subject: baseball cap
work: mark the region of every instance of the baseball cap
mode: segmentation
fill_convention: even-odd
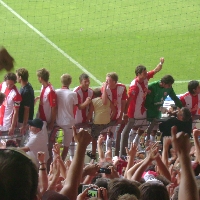
[[[31,126],[42,129],[43,125],[43,121],[41,119],[37,118],[36,119],[30,120],[28,120],[28,124]]]

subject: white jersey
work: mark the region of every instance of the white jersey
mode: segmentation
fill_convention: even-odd
[[[37,165],[39,164],[37,158],[37,153],[40,151],[45,152],[45,161],[46,163],[49,157],[48,146],[48,136],[46,126],[47,125],[45,121],[42,123],[44,123],[41,131],[36,134],[35,134],[31,132],[30,133],[28,141],[25,145],[25,147],[29,147],[30,151],[27,152],[27,154],[31,156],[31,157]]]
[[[78,104],[78,100],[76,92],[74,92],[66,88],[60,88],[62,89],[57,89],[56,92],[57,97],[58,109],[56,120],[56,123],[59,125],[71,125],[71,126],[75,124],[74,113],[73,114],[74,108],[74,106]]]

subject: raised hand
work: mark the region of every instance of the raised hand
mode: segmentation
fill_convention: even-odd
[[[76,142],[79,143],[84,146],[88,146],[90,143],[92,139],[92,138],[88,131],[83,129],[79,129],[79,131],[77,134],[75,126],[71,127],[73,128],[73,135]]]
[[[137,152],[137,144],[133,143],[131,143],[130,148],[129,150],[127,147],[125,147],[127,156],[135,156]]]
[[[40,151],[37,153],[37,158],[40,163],[45,163],[45,153]]]
[[[177,133],[177,128],[178,127],[174,126],[171,128],[172,142],[172,143],[176,152],[178,152],[180,154],[189,154],[190,148],[189,136],[183,132],[181,132]]]

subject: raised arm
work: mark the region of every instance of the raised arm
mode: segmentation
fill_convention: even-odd
[[[151,146],[147,156],[144,160],[143,162],[138,168],[133,175],[131,179],[136,181],[140,181],[140,180],[142,177],[142,175],[148,166],[150,164],[151,164],[152,161],[156,159],[159,155],[157,152],[157,148],[156,144],[155,144]]]
[[[168,153],[169,147],[171,143],[171,137],[169,137],[165,136],[163,139],[163,147],[162,156],[162,160],[166,167],[168,168],[169,166],[168,159],[169,157]]]
[[[159,173],[161,174],[159,175],[162,175],[170,181],[171,181],[171,176],[169,171],[167,167],[168,166],[165,166],[164,162],[163,164],[161,157],[159,156],[161,155],[157,156],[155,160],[156,160]]]
[[[81,181],[83,169],[85,153],[87,147],[91,141],[92,138],[88,131],[82,129],[79,133],[76,132],[76,128],[74,126],[73,128],[73,132],[74,138],[77,143],[77,148],[72,162],[69,168],[69,169],[65,183],[60,193],[66,196],[71,200],[76,200],[76,198],[78,194],[78,187]]]
[[[200,136],[200,130],[194,129],[193,132],[194,143],[196,152],[196,160],[199,164],[200,162],[200,145],[198,140],[198,136]]]
[[[106,91],[107,86],[107,82],[104,82],[102,85],[102,101],[104,105],[106,105],[109,99],[108,98]]]
[[[130,151],[126,146],[126,151],[128,158],[128,163],[124,174],[124,178],[128,177],[127,176],[127,172],[134,164],[134,159],[137,152],[137,145],[135,143],[131,143],[130,147]]]
[[[37,158],[39,162],[39,180],[38,180],[39,182],[38,187],[39,185],[38,189],[39,188],[41,195],[47,190],[48,186],[48,180],[46,167],[45,158],[45,153],[43,152],[38,152],[37,154]]]
[[[162,66],[164,62],[164,58],[162,58],[164,57],[160,58],[160,62],[156,67],[154,70],[154,74],[155,74],[161,70],[162,68]]]
[[[101,162],[104,162],[105,161],[105,157],[104,152],[102,146],[102,145],[104,138],[102,135],[100,135],[97,142],[97,146],[99,157]]]
[[[172,144],[173,144],[175,150],[177,151],[181,166],[181,179],[179,187],[179,190],[178,199],[191,200],[199,200],[197,187],[196,183],[193,170],[191,164],[189,153],[190,149],[190,144],[188,135],[182,132],[178,133],[177,134],[177,129],[174,125],[171,129],[172,140]]]

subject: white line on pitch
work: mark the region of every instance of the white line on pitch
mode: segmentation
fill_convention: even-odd
[[[0,3],[6,8],[19,19],[31,29],[35,32],[41,37],[48,43],[58,51],[65,57],[68,59],[74,64],[81,70],[89,75],[97,84],[101,85],[103,83],[99,80],[92,74],[87,70],[79,63],[66,53],[54,43],[49,39],[42,33],[27,21],[22,17],[15,11],[5,3],[1,0],[0,1]]]

